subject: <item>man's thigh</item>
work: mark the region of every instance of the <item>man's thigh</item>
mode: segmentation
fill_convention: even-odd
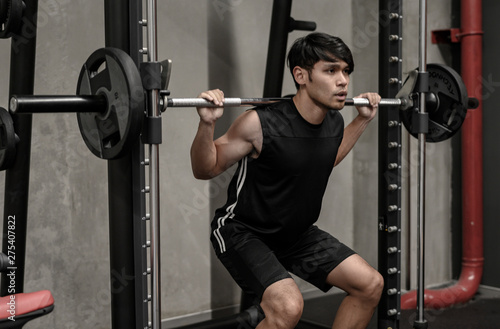
[[[349,293],[351,293],[364,290],[371,282],[374,276],[379,273],[361,257],[356,254],[347,258],[328,274],[327,279],[328,284],[335,286]]]
[[[289,271],[326,292],[333,286],[327,280],[328,274],[346,259],[356,253],[330,234],[322,230],[315,226],[311,226],[305,233],[301,235],[293,245],[287,249],[277,252],[277,257]]]
[[[212,242],[217,256],[222,263],[239,286],[247,293],[256,295],[260,300],[267,287],[280,280],[291,277],[289,273],[276,257],[275,254],[262,239],[238,223],[229,223],[219,229],[218,237],[224,240],[225,246],[223,252],[219,246],[219,241],[213,237]]]

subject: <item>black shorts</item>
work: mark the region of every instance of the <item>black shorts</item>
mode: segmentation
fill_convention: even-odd
[[[326,292],[332,287],[326,283],[326,278],[331,271],[344,260],[355,253],[354,251],[326,232],[313,225],[299,237],[297,241],[287,248],[272,249],[263,237],[254,233],[240,223],[233,221],[228,221],[225,225],[214,231],[210,238],[217,256],[240,287],[247,293],[256,295],[260,301],[266,288],[277,281],[287,278],[291,278],[290,272]]]

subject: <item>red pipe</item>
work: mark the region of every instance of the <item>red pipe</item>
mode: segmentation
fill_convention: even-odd
[[[472,298],[477,291],[482,277],[484,259],[483,254],[483,189],[482,182],[483,178],[482,165],[482,66],[482,0],[461,0],[461,29],[460,36],[462,57],[461,74],[468,91],[468,96],[479,99],[479,106],[474,110],[468,110],[462,129],[462,213],[462,270],[458,282],[453,286],[438,290],[425,290],[424,305],[429,308],[439,309],[466,302]],[[417,300],[416,292],[412,291],[401,297],[401,309],[415,309]]]

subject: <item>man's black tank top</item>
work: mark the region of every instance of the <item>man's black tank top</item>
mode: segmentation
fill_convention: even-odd
[[[240,161],[236,172],[229,185],[227,203],[216,211],[212,226],[217,239],[222,238],[217,236],[219,229],[230,221],[236,221],[258,234],[266,237],[279,244],[292,242],[311,225],[316,222],[320,213],[323,197],[337,154],[343,136],[344,122],[340,113],[335,110],[329,111],[322,123],[316,126],[308,122],[300,115],[292,100],[255,108],[260,120],[263,136],[262,151],[256,159],[249,155]]]

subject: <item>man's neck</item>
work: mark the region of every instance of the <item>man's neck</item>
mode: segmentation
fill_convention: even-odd
[[[301,93],[300,90],[293,98],[294,103],[301,116],[308,122],[312,124],[321,124],[326,116],[328,109],[326,109],[315,102],[305,93]]]

